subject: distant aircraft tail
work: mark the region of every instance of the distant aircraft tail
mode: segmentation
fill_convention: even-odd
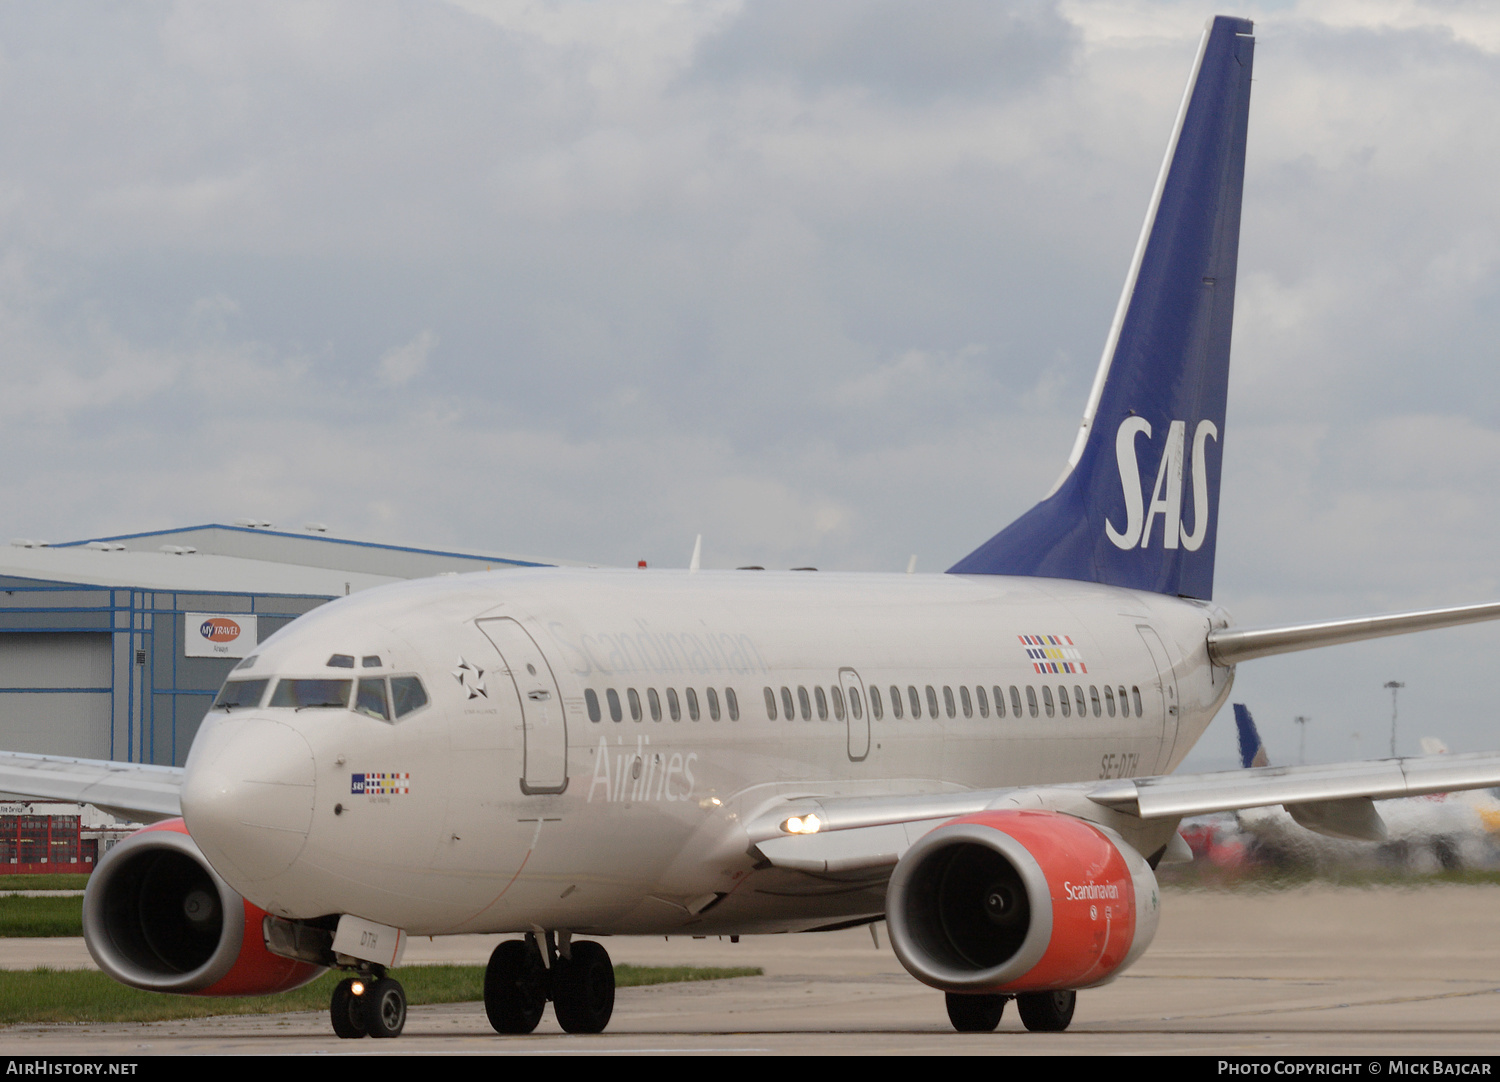
[[[1240,756],[1242,765],[1245,769],[1270,766],[1263,743],[1248,708],[1243,704],[1235,703],[1233,708],[1238,735]]]
[[[1253,49],[1252,22],[1220,16],[1211,20],[1205,32],[1066,472],[1047,498],[951,568],[949,573],[1022,575],[1067,578],[1205,599],[1211,598]]]

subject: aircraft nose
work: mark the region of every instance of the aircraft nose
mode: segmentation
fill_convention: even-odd
[[[290,867],[304,847],[313,816],[315,792],[315,766],[312,750],[305,738],[290,726],[270,718],[228,717],[205,725],[196,738],[186,768],[180,803],[189,832],[211,864],[231,881],[257,882],[272,878]]]

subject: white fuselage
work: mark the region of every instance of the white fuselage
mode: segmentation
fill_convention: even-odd
[[[1205,635],[1228,621],[1214,605],[1065,580],[984,576],[737,572],[668,572],[541,569],[443,577],[373,590],[316,609],[270,639],[232,678],[269,681],[260,705],[211,710],[187,760],[182,806],[191,835],[231,886],[272,913],[300,919],[345,912],[420,934],[568,929],[579,933],[764,932],[832,926],[883,912],[884,873],[816,876],[757,866],[743,824],[791,796],[882,796],[1069,782],[1168,772],[1182,759],[1227,697],[1233,671],[1210,665]],[[379,680],[419,676],[427,704],[391,721],[346,708],[273,706],[277,680]]]

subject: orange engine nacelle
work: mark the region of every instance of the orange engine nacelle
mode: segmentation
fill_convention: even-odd
[[[1104,983],[1141,955],[1155,934],[1158,912],[1156,879],[1144,858],[1112,831],[1074,817],[1046,811],[989,811],[954,819],[924,836],[903,855],[892,875],[887,894],[887,919],[893,947],[906,968],[919,980],[948,992],[1007,993],[1072,990]]]
[[[91,874],[83,905],[83,926],[88,950],[101,969],[124,984],[151,991],[218,996],[263,995],[289,990],[310,982],[323,971],[322,967],[273,955],[266,948],[263,931],[265,912],[244,899],[211,869],[179,818],[145,827],[111,849]]]

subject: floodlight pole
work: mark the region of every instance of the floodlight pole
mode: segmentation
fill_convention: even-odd
[[[1397,695],[1399,690],[1405,687],[1404,682],[1388,681],[1383,686],[1391,691],[1392,699],[1392,718],[1390,744],[1390,754],[1392,758],[1396,757],[1397,707]]]

